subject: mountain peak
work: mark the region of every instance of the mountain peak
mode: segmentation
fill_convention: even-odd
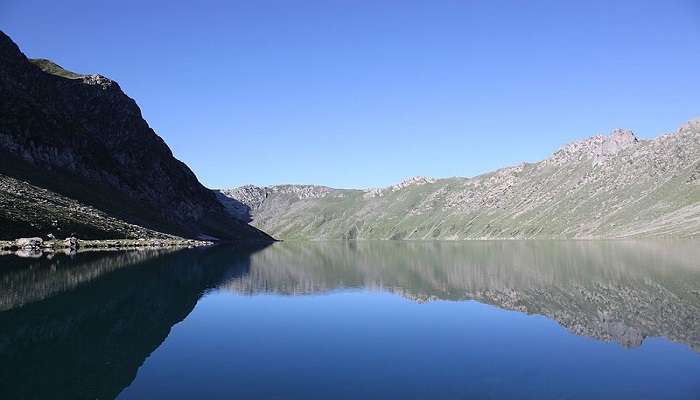
[[[585,159],[593,160],[594,164],[598,164],[608,158],[617,154],[622,150],[635,144],[639,141],[633,131],[616,127],[609,135],[596,135],[586,139],[567,144],[557,151],[553,155],[547,162],[559,165],[567,162]]]
[[[607,137],[614,138],[623,138],[637,140],[637,138],[634,132],[628,129],[620,128],[616,128],[611,131],[611,133],[607,135]]]
[[[392,191],[396,191],[410,186],[414,186],[432,183],[434,183],[435,179],[430,177],[422,176],[415,176],[406,179],[397,184],[391,186]]]
[[[698,134],[700,131],[700,117],[689,120],[678,129],[678,133],[683,134]]]
[[[116,82],[102,75],[96,74],[80,74],[65,69],[59,65],[48,59],[38,58],[40,59],[29,59],[30,62],[46,73],[63,78],[74,80],[79,80],[84,84],[101,87],[102,89],[115,88],[115,89],[119,87]]]

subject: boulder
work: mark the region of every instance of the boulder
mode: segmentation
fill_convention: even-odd
[[[79,247],[79,242],[77,238],[75,237],[69,237],[65,239],[64,240],[64,246],[69,249],[78,249]]]
[[[40,249],[43,243],[42,239],[38,237],[32,237],[30,238],[20,238],[15,240],[15,244],[18,248],[27,250],[32,249]]]

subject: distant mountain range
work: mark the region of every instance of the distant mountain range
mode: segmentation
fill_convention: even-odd
[[[135,102],[124,93],[116,82],[99,75],[84,75],[67,71],[47,59],[28,60],[8,36],[0,31],[0,239],[53,234],[60,238],[74,233],[83,238],[131,238],[174,235],[195,238],[212,238],[234,240],[271,240],[266,234],[229,215],[217,199],[216,193],[204,187],[186,165],[175,158],[165,142],[148,126]]]
[[[640,140],[630,131],[618,129],[607,135],[601,135],[566,145],[543,161],[518,165],[471,178],[436,179],[416,177],[387,188],[362,190],[340,189],[312,185],[246,186],[220,191],[220,198],[230,213],[280,239],[398,239],[423,240],[567,238],[684,237],[700,237],[700,120],[693,120],[680,127],[676,133],[664,135],[653,140]]]

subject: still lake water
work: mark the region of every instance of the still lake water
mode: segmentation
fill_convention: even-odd
[[[343,242],[279,243],[263,248],[216,247],[170,251],[93,252],[39,259],[0,256],[0,399],[111,399],[197,398],[284,399],[509,399],[700,399],[700,243],[691,241],[621,241],[597,242],[538,241],[503,241],[495,242]]]

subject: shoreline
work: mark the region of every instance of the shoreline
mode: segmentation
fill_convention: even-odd
[[[215,242],[202,240],[186,239],[115,239],[93,240],[72,238],[60,239],[53,239],[45,240],[37,237],[35,238],[21,238],[14,240],[8,240],[0,241],[0,255],[16,255],[22,257],[39,257],[46,253],[50,254],[60,252],[67,254],[73,254],[81,251],[130,250],[150,248],[162,248],[185,247],[189,248],[211,246]]]

